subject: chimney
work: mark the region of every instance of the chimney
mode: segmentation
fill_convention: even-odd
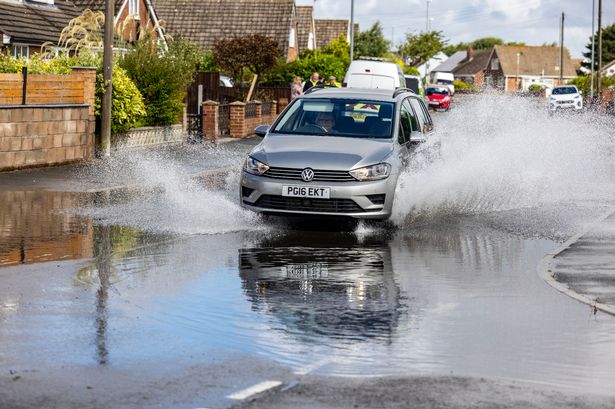
[[[468,61],[472,60],[473,56],[473,49],[470,47],[468,47],[466,51],[467,51],[467,55],[466,60]]]

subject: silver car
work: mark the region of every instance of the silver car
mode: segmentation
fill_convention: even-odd
[[[242,207],[258,212],[271,214],[333,216],[363,219],[386,219],[390,217],[398,178],[408,160],[409,154],[417,143],[424,142],[433,129],[432,120],[423,102],[416,94],[406,89],[391,90],[344,88],[323,88],[310,91],[293,101],[271,126],[261,126],[256,129],[257,135],[264,136],[263,141],[252,150],[245,162],[241,176],[240,199]]]

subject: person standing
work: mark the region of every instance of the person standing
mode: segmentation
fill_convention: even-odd
[[[309,80],[305,82],[303,89],[304,94],[307,90],[308,90],[314,86],[318,85],[322,85],[322,83],[319,79],[319,75],[318,72],[314,72]]]
[[[328,80],[327,86],[330,87],[341,87],[341,85],[340,83],[336,81],[336,77],[334,76],[330,76]]]
[[[300,76],[296,76],[294,79],[293,83],[291,85],[291,101],[293,100],[303,93],[302,82],[302,80]]]

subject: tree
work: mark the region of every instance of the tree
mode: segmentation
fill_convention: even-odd
[[[499,38],[495,37],[483,37],[485,38],[480,38],[471,42],[470,47],[476,50],[492,49],[496,45],[500,45],[504,44],[503,40]]]
[[[357,57],[367,56],[374,57],[385,57],[390,47],[390,43],[385,39],[379,20],[371,26],[371,28],[358,34],[355,39],[354,46],[354,52]]]
[[[262,35],[256,34],[254,35],[217,40],[214,46],[214,63],[224,71],[228,72],[236,83],[243,83],[243,70],[247,69],[260,77],[266,72],[277,66],[281,53],[278,42]]]
[[[408,33],[406,36],[406,41],[400,48],[400,52],[403,57],[409,58],[411,66],[418,66],[424,63],[433,56],[444,48],[446,41],[441,32],[432,31],[418,34]]]
[[[602,29],[602,56],[603,66],[611,61],[615,60],[615,24],[612,24]],[[594,35],[595,47],[595,62],[594,68],[598,70],[598,34],[597,31]],[[588,51],[582,55],[591,61],[591,37],[590,35],[589,42],[586,47]],[[583,62],[583,66],[589,69],[591,68],[591,62]]]

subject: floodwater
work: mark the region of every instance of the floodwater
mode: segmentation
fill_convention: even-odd
[[[589,308],[551,289],[535,272],[542,257],[613,206],[612,163],[607,147],[609,125],[582,118],[549,120],[528,112],[522,124],[510,114],[523,108],[513,99],[500,115],[489,120],[481,102],[454,110],[442,122],[445,129],[434,143],[420,151],[399,192],[393,226],[363,224],[341,233],[328,225],[298,225],[284,221],[264,220],[236,206],[237,174],[233,173],[218,187],[206,188],[176,179],[177,172],[156,172],[157,166],[147,166],[148,177],[161,181],[163,190],[115,202],[80,194],[56,192],[0,192],[2,223],[0,235],[0,361],[2,368],[73,365],[129,367],[144,362],[174,362],[178,367],[234,353],[250,354],[303,373],[352,376],[403,375],[463,375],[521,380],[566,390],[612,394],[615,388],[615,318],[603,314],[593,315]],[[462,120],[471,112],[482,112],[471,125]],[[575,133],[584,130],[585,142]]]

